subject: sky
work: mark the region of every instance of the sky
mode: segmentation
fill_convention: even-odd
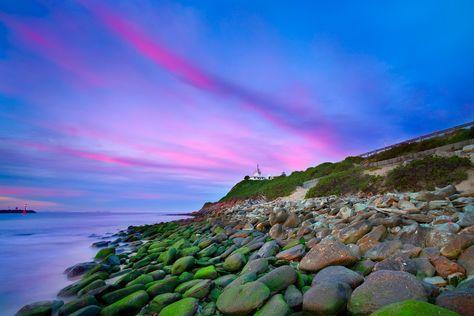
[[[145,211],[168,212],[197,210],[206,201],[216,201],[259,164],[264,174],[299,171],[326,161],[336,161],[409,138],[474,120],[474,1],[164,1],[141,0],[18,1],[0,0],[0,208],[22,207],[25,202],[33,209],[55,211]]]

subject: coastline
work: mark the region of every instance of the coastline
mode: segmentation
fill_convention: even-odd
[[[210,204],[189,218],[162,223],[131,227],[116,234],[112,242],[101,245],[93,261],[76,265],[68,270],[78,280],[59,291],[57,300],[24,306],[18,315],[36,308],[43,308],[61,315],[117,315],[125,312],[129,315],[179,315],[250,314],[256,312],[260,315],[281,315],[301,311],[324,314],[344,313],[369,314],[383,308],[394,308],[391,303],[403,304],[403,308],[413,308],[451,315],[463,314],[470,307],[463,289],[474,286],[473,269],[468,257],[474,250],[474,226],[469,222],[474,200],[472,193],[458,192],[453,185],[431,192],[403,193],[390,193],[373,196],[322,197],[297,201],[238,201]],[[433,302],[412,304],[410,299]]]

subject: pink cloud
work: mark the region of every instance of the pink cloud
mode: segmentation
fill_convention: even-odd
[[[76,190],[64,189],[48,188],[16,186],[10,186],[0,185],[0,195],[18,196],[37,197],[67,197],[82,196],[83,192]]]

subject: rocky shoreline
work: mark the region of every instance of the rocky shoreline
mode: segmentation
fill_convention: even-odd
[[[262,200],[235,201],[208,205],[189,219],[130,228],[119,233],[112,242],[102,241],[92,245],[100,248],[93,261],[78,264],[65,270],[67,277],[78,280],[58,292],[58,300],[32,303],[19,310],[17,315],[71,315],[78,316],[101,315],[273,315],[474,315],[474,192],[458,192],[453,184],[437,190],[412,193],[390,193],[372,196],[357,195],[342,197],[333,196],[295,201],[276,200],[269,202]]]

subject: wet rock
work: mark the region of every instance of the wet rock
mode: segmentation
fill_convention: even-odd
[[[178,275],[190,269],[194,266],[195,262],[195,258],[192,256],[187,256],[180,258],[174,262],[171,269],[171,273],[175,275]]]
[[[256,280],[264,284],[269,288],[271,292],[275,293],[287,288],[290,285],[295,283],[296,279],[296,272],[294,268],[288,265],[284,265],[273,270]]]
[[[253,259],[260,258],[265,258],[273,256],[278,252],[279,248],[278,244],[275,240],[271,240],[263,244],[263,246],[255,253],[257,254],[255,258]]]
[[[302,305],[303,299],[303,295],[299,289],[294,285],[289,285],[285,291],[284,299],[291,308],[296,308]]]
[[[205,280],[200,280],[200,281],[185,292],[184,291],[183,297],[193,297],[199,299],[206,297],[209,293],[210,289],[211,291],[212,281],[209,279],[203,279]]]
[[[299,266],[301,270],[312,272],[318,271],[328,266],[333,265],[339,265],[348,266],[353,264],[357,261],[357,257],[353,256],[353,255],[348,247],[342,243],[338,241],[332,241],[328,240],[320,243],[314,246],[302,259]]]
[[[52,313],[56,311],[63,305],[63,301],[57,300],[51,301],[40,301],[29,304],[22,307],[14,316],[48,316],[52,315]]]
[[[96,305],[91,305],[82,308],[71,314],[68,316],[95,316],[99,315],[102,308]]]
[[[217,307],[220,312],[231,315],[247,315],[262,306],[265,301],[270,295],[270,289],[261,282],[255,281],[241,285],[233,286],[226,288],[218,298],[217,301]]]
[[[378,225],[380,226],[373,227],[372,230],[357,241],[357,245],[358,245],[362,254],[365,254],[366,252],[377,244],[386,236],[386,227],[382,225]]]
[[[398,240],[393,240],[391,241],[385,241],[376,245],[370,249],[366,252],[365,257],[375,261],[380,261],[389,257],[394,254],[402,247],[402,243]]]
[[[210,266],[205,267],[198,269],[195,273],[194,278],[197,279],[213,279],[217,278],[218,274],[215,267],[212,265]]]
[[[305,253],[305,246],[300,244],[295,246],[278,253],[276,256],[277,259],[291,261],[298,260],[303,257]]]
[[[453,291],[445,291],[436,298],[436,305],[438,305],[453,311],[463,316],[468,316],[473,315],[474,307],[474,288],[463,288],[461,289],[457,289]]]
[[[351,294],[351,289],[349,285],[345,283],[331,282],[323,282],[315,285],[305,292],[303,296],[303,310],[318,315],[335,315],[345,310],[347,302]]]
[[[74,278],[79,276],[94,268],[99,265],[95,262],[82,262],[84,263],[79,263],[67,268],[64,272],[67,276],[69,278]]]
[[[406,316],[410,315],[425,316],[432,316],[436,315],[441,316],[457,316],[459,315],[445,308],[441,307],[425,302],[417,300],[405,300],[407,301],[398,302],[387,305],[378,310],[374,312],[371,316]]]
[[[348,309],[351,313],[359,315],[367,315],[388,304],[399,302],[410,299],[426,301],[427,297],[425,290],[421,282],[409,273],[397,271],[386,271],[382,270],[373,273],[368,276],[363,284],[356,288],[352,294],[348,305]]]
[[[284,230],[281,224],[277,224],[273,225],[269,232],[269,236],[274,239],[279,239],[283,238],[284,232]]]
[[[157,296],[151,301],[148,307],[147,312],[148,314],[152,314],[154,313],[158,314],[164,307],[181,299],[181,294],[177,293],[165,293]]]
[[[366,259],[366,260],[359,261],[352,269],[363,276],[365,276],[371,273],[375,265],[375,262],[371,261],[370,259]]]
[[[148,293],[142,290],[129,295],[110,305],[106,307],[101,311],[101,315],[106,316],[120,315],[131,314],[137,313],[142,307],[146,305],[149,299]]]
[[[199,301],[195,298],[190,297],[184,298],[169,305],[163,308],[159,314],[161,316],[193,316],[197,310],[199,305],[198,304]]]
[[[397,255],[390,257],[379,262],[375,264],[373,271],[386,270],[398,271],[402,271],[417,275],[416,274],[417,270],[415,263],[407,256],[405,255]]]
[[[454,273],[458,273],[458,272],[464,275],[466,273],[465,272],[464,268],[455,262],[450,260],[443,256],[436,256],[431,258],[430,259],[431,264],[432,263],[436,270],[437,274],[445,278]]]
[[[284,227],[289,228],[293,228],[298,227],[301,221],[300,220],[296,213],[291,213],[286,220],[283,225]]]
[[[360,274],[342,266],[329,266],[319,271],[315,276],[312,281],[312,285],[317,285],[318,283],[331,282],[346,283],[352,288],[354,288],[361,284],[364,280],[364,279]]]
[[[367,221],[360,221],[355,223],[354,223],[343,229],[339,232],[338,236],[341,241],[346,244],[355,243],[363,236],[369,232],[371,228],[371,224]]]
[[[225,270],[232,272],[238,271],[242,268],[245,263],[245,257],[243,254],[239,253],[235,253],[226,258],[224,262],[223,267]]]
[[[462,253],[457,262],[465,269],[467,274],[470,275],[474,274],[474,245],[468,248]]]
[[[438,287],[443,287],[447,285],[447,281],[441,277],[440,276],[437,276],[433,277],[427,277],[422,280],[427,283],[432,284]]]
[[[430,263],[429,259],[425,258],[414,258],[412,260],[415,265],[416,269],[416,275],[422,278],[427,277],[433,277],[436,271],[432,264]]]
[[[259,258],[261,259],[257,259],[249,261],[244,267],[241,272],[241,274],[250,273],[260,274],[267,271],[269,267],[268,262],[268,260],[264,258]]]
[[[69,315],[82,308],[92,305],[99,305],[99,303],[95,297],[90,295],[89,295],[74,299],[63,305],[58,309],[58,316],[64,316]]]
[[[155,281],[148,284],[147,287],[147,293],[152,297],[154,297],[160,294],[171,292],[178,286],[179,282],[177,277],[173,276],[172,277],[168,277],[162,280]]]
[[[261,309],[254,314],[256,316],[283,316],[287,315],[289,311],[289,307],[282,294],[277,294],[268,300],[265,304]]]

